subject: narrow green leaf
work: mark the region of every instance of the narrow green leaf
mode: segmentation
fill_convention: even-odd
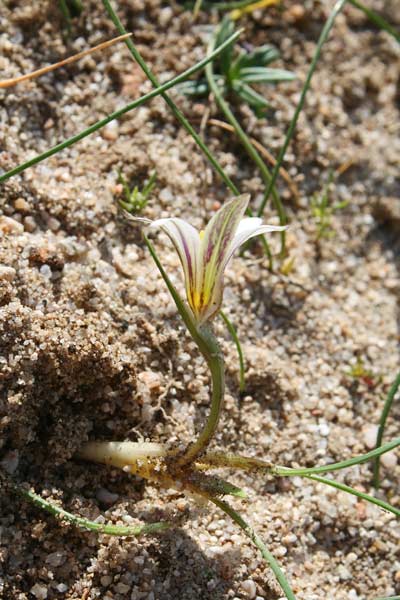
[[[400,518],[400,509],[394,507],[386,502],[346,485],[338,482],[334,480],[319,476],[315,475],[308,475],[307,478],[330,486],[350,494],[356,496],[373,504],[378,506],[383,509],[390,512]]]
[[[321,53],[323,45],[328,37],[333,26],[336,18],[343,8],[347,0],[337,0],[321,32],[313,58],[304,84],[301,92],[300,99],[295,110],[285,137],[284,142],[280,151],[270,180],[262,202],[257,213],[260,218],[263,214],[270,195],[273,190],[283,162],[287,149],[294,134],[299,116],[303,108],[308,90],[310,86],[312,77],[317,66]]]
[[[384,30],[396,39],[400,44],[400,32],[397,30],[382,17],[377,13],[357,0],[348,0],[352,5],[360,10],[376,25],[381,29]]]
[[[194,96],[199,97],[206,96],[209,92],[209,88],[206,79],[201,79],[196,81],[186,81],[182,83],[177,86],[177,90],[183,94],[189,96]]]
[[[240,80],[244,81],[247,83],[269,83],[289,81],[296,79],[296,75],[289,71],[282,69],[277,69],[261,67],[250,67],[241,69],[239,75]]]
[[[377,436],[376,444],[376,448],[380,448],[382,445],[383,436],[386,423],[391,407],[397,392],[400,386],[400,371],[396,378],[389,391],[384,404],[380,420]],[[375,488],[379,488],[380,459],[378,455],[375,461],[374,466],[374,474],[373,481]]]
[[[262,556],[267,562],[271,568],[286,596],[287,600],[297,600],[286,577],[275,558],[258,535],[249,524],[245,521],[241,515],[237,512],[227,503],[216,498],[211,497],[208,499],[217,506],[224,512],[241,528],[244,533],[260,551]]]
[[[242,52],[236,60],[237,66],[239,69],[259,66],[263,67],[272,62],[280,57],[280,53],[274,46],[270,45],[264,45],[256,48],[251,52],[246,53]]]
[[[217,34],[215,45],[219,46],[225,42],[233,33],[235,29],[235,26],[233,22],[229,17],[225,17],[222,22]],[[228,75],[230,67],[232,63],[233,59],[233,44],[231,44],[221,52],[219,56],[219,61],[221,68],[222,73]]]
[[[248,85],[240,81],[235,81],[233,87],[235,91],[242,99],[244,101],[252,107],[258,110],[264,110],[270,107],[270,105],[266,99],[260,94],[254,90]]]
[[[313,467],[307,468],[292,468],[277,466],[271,468],[272,473],[283,476],[288,476],[299,475],[299,476],[323,473],[334,471],[350,467],[367,462],[375,458],[400,446],[400,437],[399,437],[367,453],[342,461],[335,463]]]
[[[103,524],[94,522],[82,517],[77,516],[46,500],[37,494],[31,491],[18,486],[14,485],[14,489],[17,494],[23,497],[28,501],[43,509],[47,512],[64,520],[76,526],[101,534],[105,534],[113,536],[139,536],[145,534],[154,534],[168,529],[171,525],[167,523],[154,523],[146,525],[136,526],[118,526],[111,524]]]

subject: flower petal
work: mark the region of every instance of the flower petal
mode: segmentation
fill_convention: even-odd
[[[264,224],[262,223],[262,219],[257,217],[248,217],[241,220],[234,237],[226,254],[226,261],[224,267],[237,249],[247,241],[252,238],[262,234],[277,231],[282,231],[287,229],[287,226],[276,226]]]
[[[228,263],[237,249],[248,240],[255,236],[273,231],[281,231],[287,228],[286,226],[274,226],[262,224],[262,219],[255,217],[248,217],[241,220],[238,226],[235,234],[224,254],[222,261],[218,265],[214,272],[214,284],[212,287],[210,296],[206,307],[201,316],[201,320],[205,321],[213,317],[218,311],[222,303],[223,293],[223,282],[224,272]]]
[[[198,231],[191,225],[182,219],[178,218],[164,218],[152,222],[150,227],[162,229],[168,236],[172,242],[179,256],[184,272],[185,285],[187,297],[190,305],[193,310],[194,306],[193,299],[195,295],[198,278],[199,269],[200,237]]]
[[[203,270],[203,279],[202,283],[203,295],[202,304],[206,305],[212,294],[214,285],[218,285],[219,281],[216,276],[218,271],[225,260],[226,253],[229,249],[248,204],[250,196],[246,194],[237,197],[230,201],[224,204],[212,218],[207,226],[201,243],[202,247],[202,255],[201,259]]]

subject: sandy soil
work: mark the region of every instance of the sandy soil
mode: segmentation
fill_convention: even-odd
[[[251,599],[279,600],[283,593],[255,549],[220,512],[169,490],[159,490],[122,472],[77,461],[73,455],[87,439],[189,441],[203,421],[209,406],[209,376],[136,230],[119,218],[115,205],[117,169],[140,185],[156,167],[157,184],[145,213],[146,217],[180,215],[201,227],[228,195],[189,137],[177,124],[160,98],[86,140],[0,186],[0,460],[2,465],[0,505],[0,593],[5,599],[200,600]],[[399,46],[352,8],[345,9],[327,43],[285,165],[301,194],[296,201],[283,181],[279,184],[291,221],[287,247],[294,266],[288,276],[270,273],[259,250],[235,259],[227,273],[224,308],[238,329],[247,361],[246,396],[239,398],[237,353],[221,321],[214,324],[227,359],[227,406],[213,446],[260,457],[285,466],[322,464],[362,453],[372,447],[383,399],[399,367],[399,220]],[[400,593],[400,526],[393,515],[306,479],[271,480],[224,473],[248,491],[251,500],[234,503],[253,524],[285,569],[299,600],[367,600]],[[56,72],[0,93],[0,166],[5,171],[151,89],[125,48],[121,45]],[[66,40],[56,2],[6,2],[0,9],[0,67],[6,78],[30,71],[114,36],[114,29],[97,2],[85,2],[85,10]],[[235,108],[247,130],[275,154],[279,149],[331,2],[305,1],[303,16],[288,2],[283,13],[272,9],[243,21],[247,42],[276,44],[282,52],[281,66],[296,71],[299,80],[266,90],[274,109],[266,120],[257,121],[243,105]],[[152,0],[119,0],[119,13],[147,61],[164,81],[204,56],[204,28],[216,18],[205,13],[195,25],[179,5]],[[158,537],[117,539],[76,530],[12,495],[6,484],[10,478],[88,518],[124,524],[174,519],[177,528]],[[206,125],[203,135],[242,191],[251,191],[253,207],[261,200],[263,188],[258,173],[229,133]],[[310,211],[311,195],[321,192],[330,171],[346,166],[331,195],[335,201],[348,200],[348,206],[331,219],[332,236],[317,240],[318,226]],[[398,452],[383,458],[381,496],[400,507]],[[223,118],[208,100],[191,102],[173,91],[173,97],[197,127],[210,106],[210,117]],[[371,493],[371,468],[367,465],[337,474],[338,480]],[[178,259],[162,234],[155,243],[174,282],[182,285]],[[396,2],[374,3],[392,23],[400,21]],[[399,407],[395,405],[387,428],[387,440],[398,435]],[[265,219],[277,222],[271,208]],[[357,378],[355,365],[365,369]]]

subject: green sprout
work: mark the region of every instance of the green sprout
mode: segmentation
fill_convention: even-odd
[[[343,201],[331,204],[331,191],[334,178],[334,173],[332,170],[329,175],[328,180],[320,194],[315,194],[311,199],[311,211],[317,226],[317,240],[333,237],[335,234],[331,226],[331,218],[336,212],[345,208],[349,203],[348,199]]]
[[[117,181],[122,185],[124,198],[119,200],[120,206],[132,215],[140,214],[147,204],[150,195],[155,185],[157,174],[155,170],[150,177],[145,183],[143,189],[140,189],[138,185],[136,185],[131,189],[129,186],[128,182],[121,171],[119,169]]]
[[[363,359],[359,355],[356,362],[347,373],[349,376],[355,379],[361,379],[365,377],[373,377],[373,372],[365,368]]]
[[[241,50],[237,52],[232,45],[227,46],[219,55],[218,64],[218,69],[215,73],[215,80],[223,95],[235,96],[248,105],[259,118],[263,116],[270,105],[263,95],[256,91],[252,86],[258,84],[268,84],[294,80],[296,76],[292,72],[282,69],[266,67],[271,63],[279,58],[279,52],[274,46],[267,44],[248,52]],[[211,92],[207,79],[203,78],[196,81],[186,81],[180,87],[181,92],[189,96],[205,96]],[[217,34],[215,43],[216,47],[228,39],[235,31],[235,24],[229,17],[225,17]]]

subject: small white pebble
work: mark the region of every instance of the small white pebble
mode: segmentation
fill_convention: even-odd
[[[9,234],[14,233],[12,234],[22,233],[24,229],[21,223],[20,223],[14,219],[4,216],[0,216],[0,232],[5,234]]]
[[[62,583],[61,583],[57,585],[56,588],[58,592],[63,593],[67,591],[68,590],[68,586],[66,584]]]
[[[376,438],[378,429],[378,425],[367,425],[363,430],[363,436],[364,442],[367,448],[370,449],[374,448],[376,444]]]
[[[398,462],[396,454],[392,451],[386,453],[381,456],[381,461],[384,466],[388,469],[393,469],[397,466],[397,462]]]
[[[60,227],[60,221],[57,219],[53,217],[49,217],[48,221],[47,219],[47,224],[50,230],[54,232],[58,231]]]
[[[14,268],[2,265],[0,265],[0,280],[6,280],[10,282],[14,279],[16,275],[16,271]]]
[[[257,592],[256,584],[253,580],[249,579],[244,581],[241,586],[243,591],[250,600],[254,600],[256,596]]]
[[[118,122],[114,120],[107,124],[104,128],[102,134],[105,140],[113,141],[117,140],[119,132],[119,127]]]
[[[319,429],[321,436],[326,437],[329,435],[330,429],[329,425],[325,424],[327,423],[323,423],[319,425]]]
[[[46,264],[45,264],[41,266],[39,270],[42,276],[43,275],[46,279],[50,279],[52,275],[52,272],[50,267]]]
[[[44,586],[37,583],[30,589],[30,593],[34,596],[39,600],[46,600],[47,598],[47,588]]]

